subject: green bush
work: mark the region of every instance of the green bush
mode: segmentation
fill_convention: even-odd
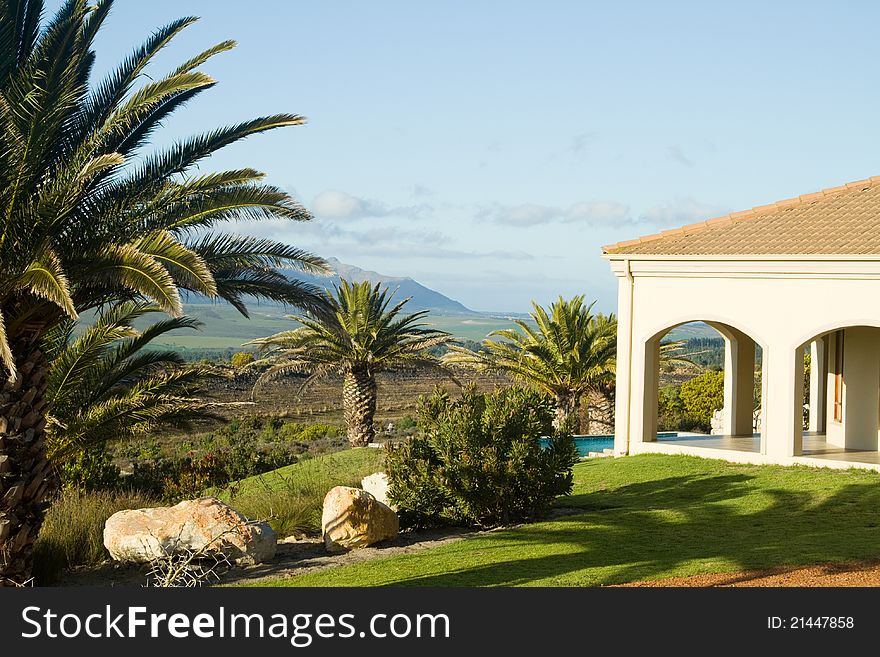
[[[400,419],[395,425],[395,430],[399,432],[409,431],[410,430],[416,428],[417,424],[415,420],[411,416],[407,415]]]
[[[704,429],[710,427],[712,414],[717,410],[723,408],[724,402],[724,376],[722,371],[707,371],[681,385],[680,397],[687,414],[701,423]]]
[[[284,444],[258,445],[251,439],[239,441],[230,447],[212,450],[202,454],[190,453],[181,457],[166,457],[135,463],[132,475],[125,479],[126,487],[172,502],[200,496],[207,488],[221,487],[235,481],[267,472],[296,462],[297,456]]]
[[[659,393],[658,414],[658,431],[701,431],[710,429],[701,420],[690,415],[686,409],[681,398],[681,386],[671,385],[660,389]]]
[[[143,508],[157,505],[156,499],[134,493],[104,491],[88,492],[73,488],[65,488],[53,502],[47,513],[34,547],[34,574],[37,585],[50,585],[56,583],[63,571],[77,566],[97,565],[109,557],[103,545],[103,530],[106,520],[117,511],[135,508]]]
[[[570,492],[573,481],[571,468],[578,458],[570,430],[557,431],[552,427],[553,409],[547,396],[522,388],[504,388],[489,394],[478,393],[474,387],[467,387],[460,400],[452,401],[442,389],[419,401],[418,425],[423,433],[390,450],[385,462],[390,484],[390,497],[399,507],[402,526],[419,527],[443,525],[464,525],[484,527],[507,525],[542,517],[552,506],[556,497]],[[549,436],[549,447],[542,449],[538,440]]]
[[[277,432],[277,437],[282,440],[289,441],[310,442],[324,438],[341,436],[345,434],[342,428],[334,425],[324,424],[316,424],[306,425],[295,423],[285,423]]]
[[[241,351],[233,354],[231,358],[231,363],[233,367],[238,368],[244,367],[255,361],[255,357],[251,352]]]
[[[60,464],[58,471],[63,488],[77,488],[87,491],[110,490],[117,488],[120,482],[120,471],[103,445],[98,445],[81,450],[72,457]]]

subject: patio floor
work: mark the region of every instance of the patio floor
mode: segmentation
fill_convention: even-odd
[[[824,433],[804,432],[803,441],[802,457],[844,462],[871,464],[880,465],[880,451],[872,450],[860,450],[850,449],[828,444]],[[759,453],[760,449],[760,434],[753,434],[749,436],[713,435],[702,436],[698,435],[690,435],[672,439],[668,438],[659,438],[659,443],[677,446]]]

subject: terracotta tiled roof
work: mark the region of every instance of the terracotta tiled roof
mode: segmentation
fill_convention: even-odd
[[[611,254],[682,255],[871,255],[880,254],[880,175],[868,179],[785,200],[651,235],[603,247],[603,252]]]

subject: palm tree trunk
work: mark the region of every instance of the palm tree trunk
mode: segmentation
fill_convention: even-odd
[[[568,423],[572,431],[576,433],[579,431],[579,413],[580,407],[581,393],[566,391],[557,393],[554,397],[555,405],[555,415],[553,425],[557,430]]]
[[[33,546],[42,523],[46,502],[56,483],[54,474],[46,456],[45,444],[46,408],[45,390],[48,365],[45,357],[33,339],[22,339],[12,346],[18,370],[16,380],[4,382],[0,388],[0,585],[25,585],[32,575]]]
[[[359,367],[345,373],[343,384],[343,402],[345,419],[347,426],[347,437],[352,446],[363,446],[373,441],[375,435],[373,421],[376,409],[377,388],[374,374],[369,368]]]

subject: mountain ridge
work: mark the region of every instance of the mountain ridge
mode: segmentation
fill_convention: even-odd
[[[355,282],[367,281],[373,284],[379,283],[388,287],[392,293],[392,298],[398,301],[408,298],[407,310],[440,310],[446,313],[469,315],[478,315],[482,314],[447,296],[422,284],[410,277],[391,276],[344,263],[333,256],[325,259],[332,273],[324,276],[301,272],[285,272],[288,278],[305,282],[321,288],[331,289],[339,284],[342,278]]]

